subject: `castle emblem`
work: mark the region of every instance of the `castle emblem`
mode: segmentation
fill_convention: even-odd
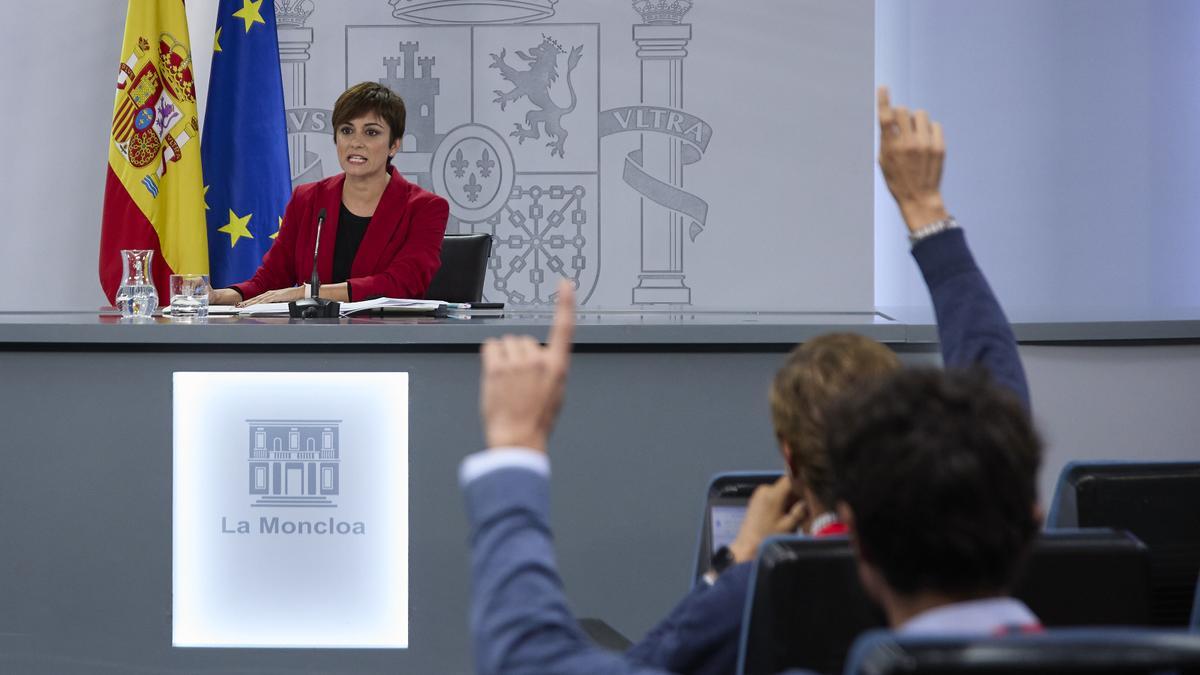
[[[249,493],[255,499],[251,507],[336,507],[332,499],[340,494],[340,477],[339,420],[247,420],[249,437],[248,469]]]
[[[153,50],[145,37],[140,38],[132,54],[121,64],[117,84],[118,102],[111,133],[116,149],[133,168],[142,169],[158,162],[153,173],[145,176],[142,182],[153,198],[158,195],[158,183],[168,170],[170,163],[179,161],[183,155],[183,147],[193,138],[198,137],[198,122],[195,116],[185,116],[181,109],[181,103],[195,103],[195,92],[190,51],[171,34],[162,33]]]
[[[405,103],[407,114],[403,150],[410,152],[427,153],[434,151],[442,139],[435,127],[437,98],[441,91],[439,79],[432,74],[437,59],[432,56],[416,56],[420,49],[420,41],[403,41],[398,44],[399,56],[382,58],[386,76],[377,80],[399,95]]]

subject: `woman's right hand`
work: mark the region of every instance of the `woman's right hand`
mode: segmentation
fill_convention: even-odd
[[[242,297],[237,291],[232,288],[212,289],[209,294],[209,305],[233,305],[242,301]]]

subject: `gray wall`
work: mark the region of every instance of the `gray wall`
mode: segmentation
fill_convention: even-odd
[[[1200,345],[1097,346],[1022,346],[1021,351],[1030,384],[1035,417],[1047,446],[1040,487],[1043,502],[1048,504],[1058,473],[1066,462],[1076,459],[1200,460],[1200,419],[1195,412],[1200,396]]]
[[[94,308],[107,304],[99,285],[97,255],[99,247],[100,217],[106,171],[107,137],[110,132],[115,80],[126,6],[124,0],[90,0],[84,3],[61,0],[37,4],[37,19],[16,19],[28,7],[14,0],[3,1],[0,10],[13,19],[0,22],[0,87],[5,92],[0,111],[0,128],[7,129],[5,151],[0,159],[0,199],[6,213],[0,225],[0,249],[6,257],[0,268],[0,286],[6,289],[0,310],[23,308]]]
[[[1186,0],[912,0],[907,2],[877,1],[876,79],[893,87],[896,102],[927,109],[944,123],[948,152],[943,186],[949,209],[968,230],[976,252],[1006,307],[1058,309],[1090,307],[1114,319],[1130,308],[1164,308],[1200,305],[1200,267],[1195,264],[1200,245],[1200,191],[1193,188],[1200,173],[1200,89],[1194,85],[1200,65],[1200,4]],[[924,288],[904,257],[904,230],[885,187],[876,179],[876,303],[881,306],[926,304]]]

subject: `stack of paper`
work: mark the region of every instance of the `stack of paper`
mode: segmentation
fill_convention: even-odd
[[[431,313],[440,308],[457,309],[468,309],[469,305],[450,303],[434,300],[418,300],[381,297],[357,302],[345,302],[340,304],[340,314],[345,317],[355,313],[371,310],[386,310],[390,313]],[[229,305],[209,305],[209,316],[285,316],[289,314],[288,302],[262,303],[241,307]],[[170,316],[169,306],[163,309],[164,316]]]

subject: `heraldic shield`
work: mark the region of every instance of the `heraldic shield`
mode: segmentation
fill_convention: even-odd
[[[347,26],[347,82],[374,80],[392,88],[404,99],[408,113],[405,134],[394,164],[409,179],[449,200],[451,217],[447,232],[487,232],[495,237],[484,299],[519,306],[551,305],[559,278],[574,279],[582,303],[594,292],[600,269],[599,86],[599,24],[537,24],[472,26]]]

